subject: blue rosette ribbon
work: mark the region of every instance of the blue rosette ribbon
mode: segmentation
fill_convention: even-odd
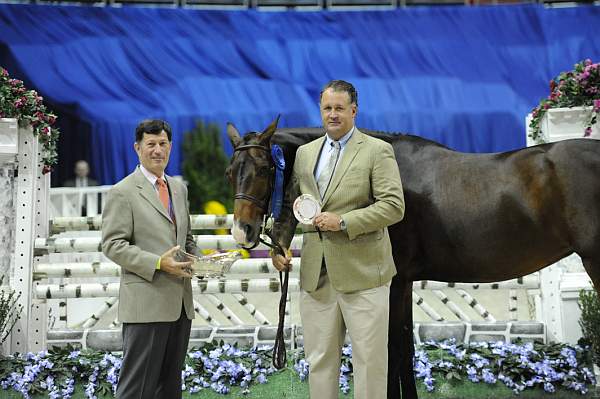
[[[275,167],[275,178],[271,200],[271,216],[275,219],[279,218],[281,211],[283,199],[283,194],[284,186],[283,188],[285,161],[283,151],[279,145],[273,144],[271,147],[271,154]]]

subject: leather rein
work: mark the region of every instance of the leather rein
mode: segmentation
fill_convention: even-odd
[[[274,169],[270,148],[259,144],[246,144],[235,147],[234,152],[245,151],[252,149],[258,149],[268,153],[272,171],[269,175],[269,188],[265,198],[260,199],[250,194],[239,192],[234,195],[234,200],[241,199],[251,202],[263,210],[263,220],[258,238],[251,247],[241,247],[247,250],[253,249],[261,243],[267,246],[273,250],[285,256],[285,252],[281,246],[272,238],[272,231],[268,230],[266,226],[271,198],[271,192],[273,191]],[[285,367],[287,356],[285,347],[284,330],[285,313],[288,290],[289,274],[289,269],[284,272],[279,271],[279,276],[281,293],[278,316],[279,316],[276,336],[273,349],[273,357],[272,362],[274,367],[278,369]],[[270,238],[270,242],[263,239],[261,235],[265,235]]]

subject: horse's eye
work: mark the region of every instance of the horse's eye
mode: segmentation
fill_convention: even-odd
[[[257,171],[257,176],[263,177],[267,177],[270,176],[270,168],[268,167],[259,167]]]

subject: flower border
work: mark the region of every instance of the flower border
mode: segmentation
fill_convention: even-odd
[[[414,362],[415,379],[422,381],[427,391],[434,392],[436,379],[443,381],[463,381],[468,380],[473,383],[495,384],[500,382],[517,394],[526,389],[538,387],[547,392],[554,392],[559,386],[584,394],[588,392],[588,388],[595,385],[595,375],[586,365],[591,362],[588,352],[581,347],[558,344],[487,342],[477,342],[469,345],[457,344],[454,339],[441,342],[428,341],[416,348]],[[349,390],[349,380],[352,376],[353,370],[351,361],[352,347],[348,345],[342,349],[342,363],[340,368],[339,385],[343,393],[347,394]],[[301,351],[296,355],[294,368],[302,382],[309,376],[310,368]]]
[[[34,136],[36,136],[42,148],[42,158],[43,166],[42,173],[46,174],[52,170],[52,166],[57,163],[57,144],[60,133],[59,129],[54,126],[57,118],[56,115],[48,111],[43,103],[43,97],[38,94],[35,90],[30,90],[26,89],[22,81],[17,79],[10,78],[8,71],[0,66],[0,118],[16,118],[21,127],[31,126]]]
[[[536,386],[552,393],[559,387],[585,394],[595,383],[595,377],[587,366],[590,362],[589,350],[576,346],[557,344],[486,342],[468,345],[458,344],[453,339],[442,342],[429,341],[418,347],[415,353],[414,368],[416,378],[421,380],[428,391],[435,391],[436,378],[442,381],[468,381],[475,383],[495,384],[500,382],[517,393]],[[0,358],[0,388],[6,390],[11,389],[20,393],[25,399],[35,394],[45,394],[52,398],[71,398],[76,384],[83,385],[87,399],[115,393],[121,366],[121,357],[108,352],[76,349],[71,346],[38,352]],[[247,394],[253,384],[263,384],[268,382],[268,377],[278,371],[271,366],[272,356],[272,345],[249,349],[240,349],[235,345],[213,342],[198,349],[193,349],[188,353],[182,373],[182,390],[193,394],[207,389],[222,394],[228,394],[234,386],[239,387],[242,394]],[[340,389],[345,394],[349,393],[353,371],[351,346],[346,344],[343,348],[339,380]],[[308,376],[310,368],[301,349],[295,352],[293,368],[303,382]]]

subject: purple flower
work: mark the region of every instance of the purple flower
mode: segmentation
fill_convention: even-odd
[[[345,345],[342,349],[342,354],[346,356],[352,356],[352,345]]]
[[[348,378],[344,373],[340,373],[339,378],[339,385],[343,393],[346,394],[349,392],[350,388],[350,384]]]
[[[432,392],[434,389],[434,385],[435,379],[431,377],[428,377],[424,379],[424,382],[426,386],[426,388],[428,392]]]
[[[554,385],[549,382],[545,382],[547,383],[544,383],[543,387],[545,391],[551,393],[555,392],[555,388]]]
[[[471,382],[475,382],[475,383],[479,382],[479,379],[477,374],[477,370],[472,366],[468,366],[467,369],[467,374],[468,378]]]
[[[229,393],[229,389],[227,386],[220,382],[216,383],[211,384],[211,388],[216,392],[220,394],[227,394]]]
[[[482,370],[482,375],[484,382],[488,383],[489,384],[495,384],[497,380],[493,373],[488,369],[487,368]]]

